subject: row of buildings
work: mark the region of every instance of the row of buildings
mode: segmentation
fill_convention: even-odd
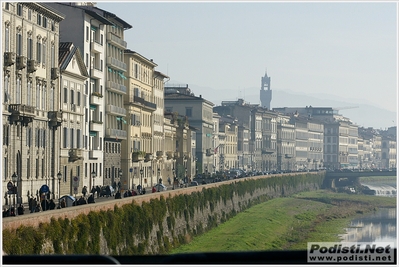
[[[20,200],[26,203],[29,197],[50,191],[52,197],[79,194],[83,186],[111,185],[120,183],[123,190],[134,188],[138,185],[153,186],[160,178],[193,176],[199,173],[211,174],[235,168],[260,171],[332,168],[391,168],[396,165],[396,130],[381,132],[370,129],[361,129],[331,108],[286,108],[270,110],[270,107],[246,103],[242,100],[222,102],[219,107],[201,96],[195,96],[188,86],[164,86],[170,78],[156,69],[157,63],[130,49],[124,38],[124,32],[132,28],[130,24],[117,16],[90,3],[64,3],[2,2],[3,101],[2,108],[3,129],[2,170],[3,194],[6,198],[11,191],[7,185],[14,183]],[[265,81],[270,81],[266,74],[262,81],[262,91]],[[271,98],[270,86],[265,96]]]

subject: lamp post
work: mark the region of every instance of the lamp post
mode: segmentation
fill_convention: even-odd
[[[17,211],[16,202],[16,198],[18,198],[18,190],[16,186],[16,184],[18,180],[18,176],[14,171],[14,174],[12,176],[13,185],[14,201],[14,213],[16,217],[18,213]]]
[[[62,177],[62,173],[61,175],[60,170],[57,175],[58,181],[58,186],[59,184],[58,189],[59,200],[61,196],[59,195],[61,195],[60,186],[61,181]]]
[[[172,189],[174,189],[175,184],[176,180],[175,175],[175,170],[174,165],[172,169],[173,180],[173,184]]]
[[[94,169],[91,173],[91,177],[93,180],[92,188],[93,186],[93,189],[95,184],[96,172],[95,174]]]
[[[141,180],[140,189],[140,194],[141,194],[143,186],[142,182],[143,178],[144,170],[142,169],[140,169]]]
[[[161,171],[159,167],[157,170],[157,175],[159,183],[158,188],[158,192],[160,192],[160,184],[162,184],[162,178],[160,177],[160,173]]]
[[[119,169],[119,173],[118,171],[119,177],[119,181],[117,185],[118,187],[118,191],[120,191],[120,188],[121,182],[120,182],[122,178],[122,173],[123,175],[122,169]]]

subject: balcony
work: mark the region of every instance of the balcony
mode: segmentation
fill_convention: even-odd
[[[261,153],[264,154],[272,154],[276,151],[270,148],[263,148]]]
[[[113,68],[117,69],[124,72],[125,71],[127,70],[127,66],[126,63],[115,58],[110,56],[108,56],[107,59],[107,64]]]
[[[90,131],[100,132],[103,131],[103,123],[99,121],[92,120],[91,122],[90,120]]]
[[[173,153],[172,151],[167,151],[166,153],[167,159],[172,159],[174,154]]]
[[[95,66],[91,68],[91,76],[95,78],[102,79],[104,78],[104,74],[102,70],[98,67]]]
[[[116,93],[122,94],[126,94],[127,93],[127,89],[126,86],[110,81],[107,81],[107,90],[112,91]]]
[[[79,149],[73,148],[75,149],[70,149],[69,152],[69,161],[72,161],[73,162],[82,158],[82,151],[83,150]]]
[[[136,151],[132,153],[132,162],[136,162],[144,160],[144,158],[146,154],[146,152],[144,151]]]
[[[152,153],[146,153],[144,160],[144,161],[149,162],[147,161],[152,161],[153,160],[153,156]]]
[[[104,47],[99,41],[95,40],[91,43],[91,49],[93,52],[102,53],[104,52]]]
[[[122,49],[126,49],[128,43],[121,38],[117,36],[110,32],[108,32],[107,35],[107,39],[108,41],[116,46],[117,46]]]
[[[161,159],[163,156],[163,151],[157,151],[156,154],[157,159]]]
[[[103,151],[101,150],[93,150],[89,151],[89,157],[92,158],[102,158],[103,156]]]
[[[140,104],[145,107],[155,111],[156,109],[156,104],[151,102],[149,102],[140,97],[136,96],[134,96],[134,100],[133,98],[135,104],[139,103]]]
[[[118,116],[125,116],[126,114],[126,109],[121,107],[116,106],[108,104],[106,107],[106,111],[111,114]]]
[[[8,110],[11,114],[11,119],[14,121],[20,121],[26,124],[32,122],[33,118],[35,118],[35,107],[33,106],[29,106],[21,104],[11,104],[8,106]]]
[[[100,93],[96,92],[91,93],[90,104],[93,104],[99,106],[103,104],[103,97]]]
[[[117,140],[126,140],[127,138],[127,132],[123,130],[115,129],[106,129],[106,138],[113,138]]]
[[[175,151],[173,155],[174,159],[178,159],[180,157],[180,153],[177,151]]]
[[[57,127],[61,126],[62,122],[62,112],[60,111],[49,111],[48,114],[49,123],[51,127]]]

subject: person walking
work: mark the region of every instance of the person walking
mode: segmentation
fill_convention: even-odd
[[[18,208],[17,209],[17,214],[19,215],[23,215],[24,213],[24,208],[22,204],[19,204]]]
[[[66,202],[64,198],[61,200],[61,205],[60,203],[61,208],[66,208]]]
[[[171,178],[168,176],[167,180],[170,187],[171,183]]]
[[[87,189],[87,188],[85,185],[82,189],[82,193],[84,198],[86,197]]]

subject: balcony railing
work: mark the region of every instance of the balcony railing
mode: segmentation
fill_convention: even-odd
[[[112,42],[117,45],[121,46],[121,48],[126,49],[127,45],[127,42],[122,39],[119,37],[110,32],[108,32],[107,35],[107,40],[111,41]]]
[[[126,63],[123,62],[113,57],[109,56],[107,58],[107,64],[111,65],[113,67],[122,71],[126,71],[127,67]]]
[[[127,139],[127,132],[123,130],[115,129],[106,129],[106,137],[108,138],[112,138],[116,139],[125,140]]]
[[[151,109],[156,110],[156,104],[145,100],[143,98],[136,96],[134,96],[134,99],[133,99],[135,103],[139,103],[146,107]]]
[[[74,161],[78,160],[82,158],[82,150],[80,149],[73,148],[75,149],[70,149],[69,152],[69,159],[70,161]]]
[[[126,109],[121,107],[116,106],[108,104],[106,109],[107,112],[117,115],[125,116],[126,114]]]
[[[119,84],[112,81],[107,81],[107,89],[113,91],[115,91],[117,93],[122,93],[126,94],[127,90],[126,86],[124,85]]]

